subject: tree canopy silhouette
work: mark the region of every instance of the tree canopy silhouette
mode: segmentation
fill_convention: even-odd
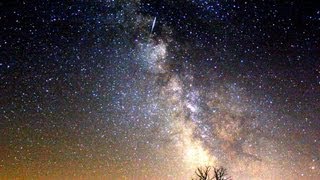
[[[195,170],[196,177],[197,178],[192,180],[231,180],[231,177],[228,176],[226,168],[222,167],[216,168],[217,167],[213,167],[213,173],[214,174],[210,175],[210,172],[212,168],[210,166],[206,166],[202,168],[202,167],[197,168],[196,172]]]

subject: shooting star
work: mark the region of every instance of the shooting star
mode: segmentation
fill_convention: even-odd
[[[153,32],[156,22],[156,16],[153,21],[152,27],[151,30],[151,34]]]

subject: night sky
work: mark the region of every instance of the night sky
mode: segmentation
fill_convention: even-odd
[[[41,178],[66,179],[88,178],[121,179],[191,179],[197,167],[208,165],[225,167],[234,179],[320,179],[320,3],[298,0],[294,1],[254,0],[245,1],[227,0],[105,0],[73,1],[14,0],[0,3],[0,179],[22,178],[33,179]]]

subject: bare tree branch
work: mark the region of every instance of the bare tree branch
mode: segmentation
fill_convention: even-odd
[[[213,174],[211,178],[210,173],[211,167],[209,166],[207,166],[203,168],[199,167],[195,172],[197,178],[193,180],[231,180],[231,177],[228,176],[226,168],[222,167],[216,168],[217,167],[213,167]]]

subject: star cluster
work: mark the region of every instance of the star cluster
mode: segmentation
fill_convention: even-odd
[[[197,167],[209,165],[226,167],[230,175],[235,179],[320,179],[320,118],[320,62],[319,58],[320,18],[320,7],[318,3],[294,1],[240,1],[197,0],[159,1],[137,0],[94,0],[89,2],[45,1],[23,1],[0,3],[0,178],[75,178],[136,179],[191,179]]]

